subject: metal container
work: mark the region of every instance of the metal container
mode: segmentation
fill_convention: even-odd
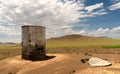
[[[30,25],[24,25],[26,26],[22,26],[22,59],[31,60],[41,60],[45,59],[46,55],[46,51],[45,50],[46,46],[45,35],[45,27],[41,26],[30,26],[32,25],[28,26]]]

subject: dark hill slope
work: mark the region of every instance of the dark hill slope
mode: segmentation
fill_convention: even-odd
[[[70,34],[72,35],[67,35],[59,37],[51,38],[47,40],[76,40],[77,39],[84,40],[97,39],[109,39],[111,38],[103,37],[94,37],[81,35],[75,34]]]

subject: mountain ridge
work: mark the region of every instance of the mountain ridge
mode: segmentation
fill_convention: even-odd
[[[66,35],[58,37],[56,37],[48,39],[46,40],[68,40],[79,39],[83,40],[92,39],[113,39],[111,38],[101,36],[101,37],[88,36],[77,34],[69,34],[71,35]]]

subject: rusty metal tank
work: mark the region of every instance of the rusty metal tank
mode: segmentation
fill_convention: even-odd
[[[46,51],[45,50],[46,46],[45,37],[45,27],[41,26],[33,26],[29,25],[25,25],[23,26],[22,27],[22,59],[31,60],[41,60],[45,59],[46,55]]]

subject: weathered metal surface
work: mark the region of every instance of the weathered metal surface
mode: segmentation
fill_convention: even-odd
[[[41,60],[45,59],[46,55],[45,46],[45,27],[39,26],[22,26],[22,59],[33,60]]]

